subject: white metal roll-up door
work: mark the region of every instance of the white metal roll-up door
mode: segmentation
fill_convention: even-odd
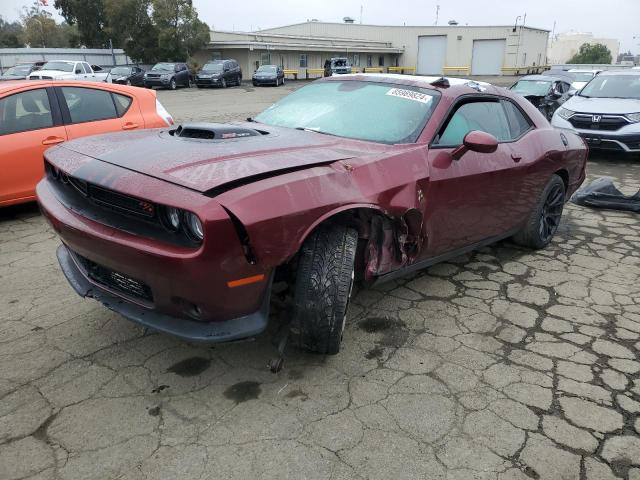
[[[418,50],[417,73],[422,74],[441,75],[446,62],[447,40],[447,36],[418,36]]]
[[[506,39],[500,39],[496,40],[474,40],[473,44],[472,63],[472,75],[499,75],[502,73],[506,44]]]

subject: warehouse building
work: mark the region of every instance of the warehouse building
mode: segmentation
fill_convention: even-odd
[[[446,26],[387,26],[358,24],[347,18],[343,24],[313,21],[252,32],[236,32],[212,31],[210,44],[196,55],[197,62],[203,63],[209,59],[235,58],[240,64],[247,79],[260,64],[278,64],[292,72],[297,71],[300,76],[319,76],[326,59],[333,57],[347,57],[357,71],[401,71],[429,75],[497,75],[540,71],[547,63],[546,55],[549,31],[525,26],[463,26],[454,24]]]

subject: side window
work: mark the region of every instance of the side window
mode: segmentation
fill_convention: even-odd
[[[88,74],[92,73],[91,67],[86,63],[82,63],[84,70],[84,72]]]
[[[117,113],[118,117],[122,117],[126,113],[130,106],[132,102],[132,98],[128,96],[119,94],[112,93]]]
[[[79,87],[61,87],[62,92],[68,107],[72,123],[77,123],[109,119],[117,118],[118,116],[115,105],[110,92],[95,89]]]
[[[26,131],[48,128],[53,126],[53,120],[49,101],[47,93],[45,89],[37,89],[11,95],[0,100],[0,135],[4,135]]]
[[[463,140],[467,133],[477,130],[492,134],[496,137],[499,142],[509,141],[511,135],[505,113],[500,102],[496,101],[476,101],[461,105],[455,112],[437,139],[436,143],[440,145],[453,146],[458,146],[462,144]]]
[[[511,133],[511,139],[515,139],[519,138],[532,128],[532,122],[523,114],[519,108],[510,101],[506,100],[503,103]]]

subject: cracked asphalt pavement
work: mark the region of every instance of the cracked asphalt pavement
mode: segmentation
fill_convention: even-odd
[[[449,480],[614,479],[640,480],[640,227],[637,214],[592,210],[568,204],[557,236],[548,249],[533,253],[505,241],[381,287],[360,290],[353,302],[340,355],[324,357],[291,350],[281,373],[272,375],[265,366],[275,351],[268,334],[251,341],[207,347],[196,346],[139,328],[91,300],[78,298],[63,278],[54,255],[59,241],[33,205],[0,210],[0,479],[299,479],[445,479]],[[296,85],[280,88],[161,92],[159,98],[178,120],[230,120],[254,114]],[[609,174],[628,194],[640,188],[640,159],[595,155],[588,164],[589,178]]]

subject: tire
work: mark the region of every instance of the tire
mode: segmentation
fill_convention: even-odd
[[[131,80],[127,80],[126,83],[127,86],[131,86],[132,85]]]
[[[236,78],[236,82],[237,86],[241,86],[241,76],[237,76]]]
[[[170,80],[169,87],[172,90],[176,90],[177,86],[175,79],[176,78],[173,78]]]
[[[193,83],[191,78],[188,79],[187,88],[191,88],[193,87]]]
[[[285,79],[283,76],[281,83],[281,85],[283,85],[284,87],[285,83]]]
[[[312,352],[323,354],[335,354],[339,352],[346,319],[346,315],[354,281],[354,267],[358,237],[357,230],[342,226],[328,226],[319,228],[310,235],[301,248],[294,293],[294,309],[291,330],[294,341],[298,346]]]
[[[221,85],[222,88],[227,88],[227,83],[225,78],[222,78]]]
[[[541,249],[547,246],[551,241],[557,230],[562,214],[566,195],[564,182],[558,175],[554,174],[549,181],[541,193],[523,228],[513,237],[513,241],[522,246],[533,249]]]

